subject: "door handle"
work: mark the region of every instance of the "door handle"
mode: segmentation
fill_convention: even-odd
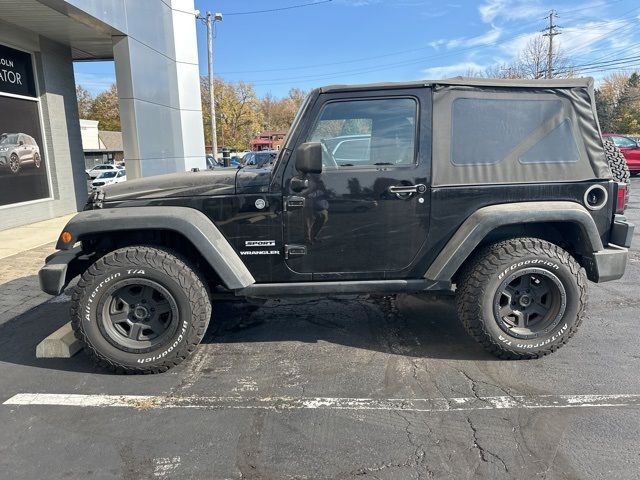
[[[290,196],[285,199],[284,206],[284,211],[287,211],[293,209],[299,208],[303,208],[305,204],[305,199],[304,197],[294,196]]]
[[[407,194],[418,193],[422,194],[426,192],[427,188],[424,184],[419,184],[415,185],[404,185],[392,186],[388,187],[388,192],[396,194]]]

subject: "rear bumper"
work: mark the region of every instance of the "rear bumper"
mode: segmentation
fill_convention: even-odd
[[[628,259],[628,248],[615,246],[611,244],[603,250],[594,253],[594,263],[595,269],[593,281],[600,283],[619,279],[624,275],[626,266]]]
[[[624,274],[627,262],[635,226],[631,223],[626,221],[625,217],[621,215],[616,215],[612,227],[610,242],[608,246],[604,249],[594,253],[593,258],[594,262],[593,281],[600,283],[620,279]]]
[[[77,247],[70,250],[57,252],[47,258],[44,266],[39,272],[39,281],[41,289],[46,293],[53,295],[59,295],[65,289],[69,279],[73,277],[68,274],[73,273],[70,269],[70,265],[82,254],[80,247]]]

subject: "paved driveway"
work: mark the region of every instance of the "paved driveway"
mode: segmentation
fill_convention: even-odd
[[[71,360],[35,360],[35,344],[68,320],[65,298],[36,307],[0,325],[0,478],[15,479],[52,478],[79,479],[91,478],[336,479],[361,478],[392,479],[433,478],[640,478],[640,347],[638,342],[640,254],[634,249],[626,276],[620,282],[591,286],[589,317],[569,344],[545,359],[530,361],[497,361],[468,338],[455,318],[451,299],[444,297],[421,300],[412,297],[271,302],[253,311],[242,305],[216,305],[213,324],[194,358],[166,374],[151,376],[116,376],[95,368],[82,352]],[[628,213],[632,220],[640,224],[640,182],[634,179],[634,193]]]

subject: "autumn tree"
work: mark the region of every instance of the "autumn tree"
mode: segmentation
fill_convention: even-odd
[[[596,103],[601,130],[626,134],[640,134],[640,75],[636,72],[630,74],[619,72],[607,76],[596,91]]]
[[[91,109],[94,99],[90,92],[86,89],[80,85],[76,85],[76,92],[77,102],[78,106],[79,118],[84,119],[89,119],[91,113]]]
[[[269,92],[260,102],[260,108],[263,119],[263,131],[288,131],[299,108],[306,97],[306,92],[300,89],[294,88],[289,91],[287,96],[281,99],[276,99]]]
[[[217,78],[214,85],[218,145],[241,150],[247,148],[252,137],[256,135],[262,128],[263,123],[259,100],[252,85],[243,82],[229,83]],[[201,88],[203,120],[205,131],[205,144],[211,145],[210,116],[209,87],[207,77],[201,77]]]
[[[265,95],[262,99],[258,98],[252,85],[244,82],[231,83],[215,78],[214,87],[218,145],[242,150],[248,148],[251,139],[259,133],[270,130],[287,131],[307,93],[299,89],[291,89],[285,98],[276,98],[270,94]],[[101,93],[94,98],[81,84],[76,87],[78,106],[81,118],[99,121],[99,129],[104,130],[121,130],[117,90],[114,83],[107,91]],[[208,78],[203,76],[200,83],[202,111],[206,145],[211,145],[209,91]]]
[[[119,102],[116,85],[114,82],[109,89],[99,94],[94,98],[89,91],[80,85],[76,85],[76,94],[79,114],[80,118],[98,121],[100,130],[115,131],[120,131],[121,127],[119,109]]]

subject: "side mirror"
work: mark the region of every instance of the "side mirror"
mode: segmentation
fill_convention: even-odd
[[[23,146],[24,145],[24,141],[20,140],[19,143],[20,146]]]
[[[304,174],[309,173],[318,174],[322,173],[322,147],[320,143],[316,142],[308,142],[300,145],[296,151],[296,158],[295,167],[297,171]]]

